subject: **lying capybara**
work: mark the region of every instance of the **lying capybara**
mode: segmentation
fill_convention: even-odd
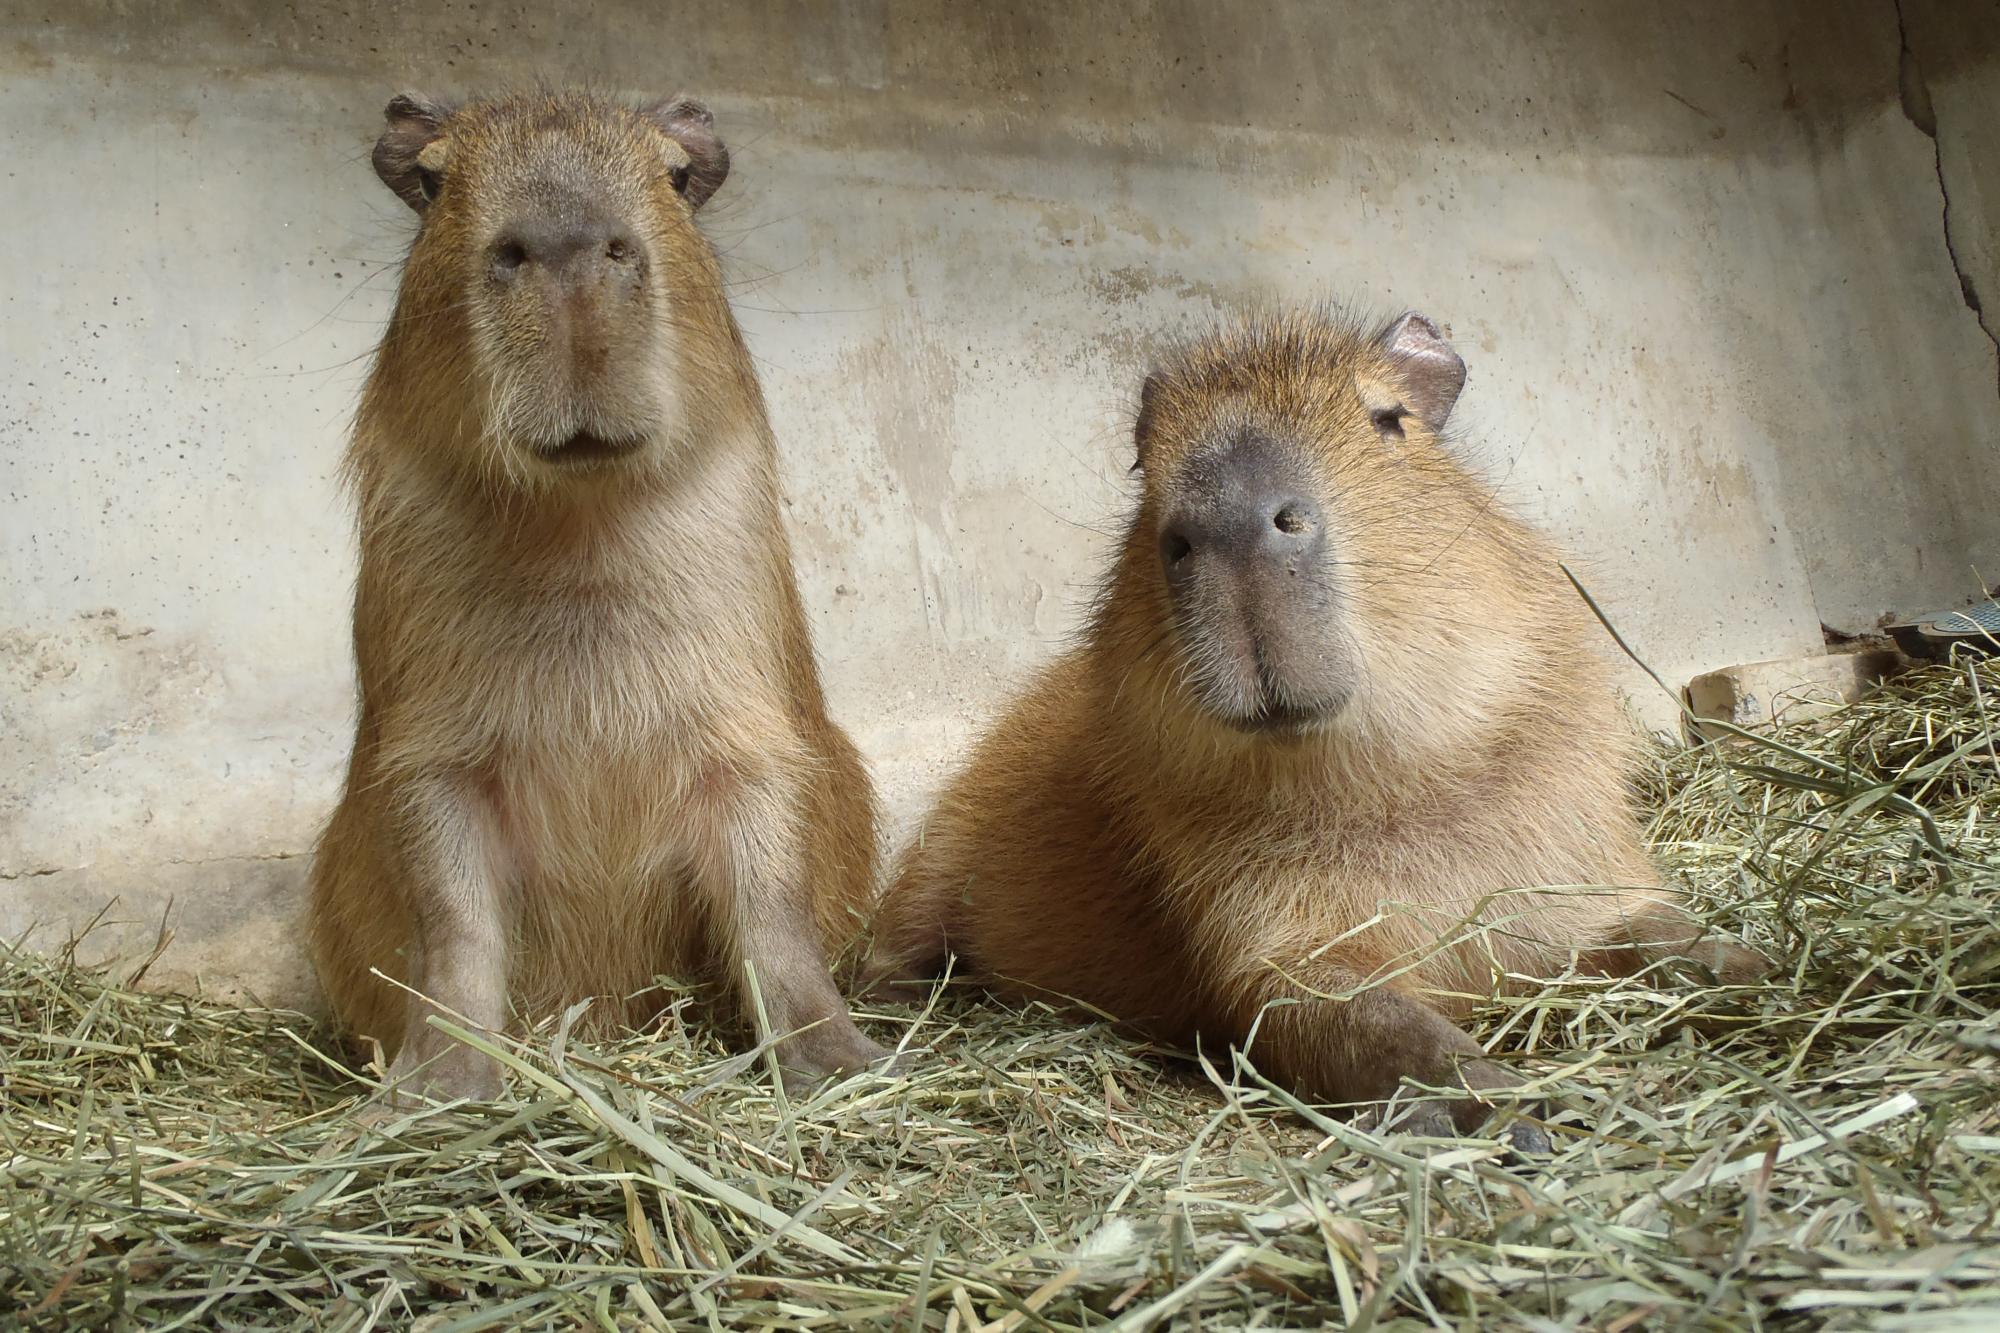
[[[1378,1102],[1406,1080],[1476,1090],[1514,1083],[1455,1022],[1498,982],[1559,971],[1577,954],[1584,967],[1622,975],[1700,938],[1648,861],[1626,783],[1637,740],[1592,643],[1596,629],[1546,541],[1506,514],[1440,442],[1466,369],[1431,321],[1411,313],[1376,331],[1314,313],[1255,318],[1183,349],[1144,382],[1135,435],[1143,493],[1084,638],[1008,709],[927,818],[878,913],[868,984],[932,976],[951,953],[992,986],[1073,999],[1169,1042],[1237,1045],[1267,1074],[1326,1101]],[[1419,1106],[1416,1122],[1434,1132],[1477,1126],[1487,1108],[1464,1096]],[[1762,961],[1739,947],[1710,941],[1701,951],[1728,978],[1756,973]]]
[[[406,94],[391,101],[373,160],[379,176],[421,216],[393,313],[365,390],[345,466],[359,500],[361,561],[354,615],[360,716],[345,792],[318,848],[312,875],[311,946],[338,1018],[388,1051],[395,1086],[482,1097],[498,1090],[498,1068],[426,1023],[435,1006],[492,1029],[597,996],[597,1019],[642,1022],[660,1007],[656,976],[712,976],[750,1002],[750,968],[788,1070],[813,1077],[866,1065],[883,1053],[855,1028],[827,970],[873,890],[875,838],[872,792],[853,744],[828,718],[781,521],[775,448],[757,380],[695,213],[726,177],[729,157],[702,105],[679,98],[632,108],[581,95],[546,93],[449,106]]]

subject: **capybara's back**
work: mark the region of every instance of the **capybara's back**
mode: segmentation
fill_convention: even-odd
[[[1181,350],[1145,382],[1135,434],[1144,490],[1086,636],[1007,711],[924,823],[878,915],[871,979],[921,978],[952,952],[993,985],[1073,998],[1164,1038],[1245,1044],[1260,1068],[1321,1098],[1383,1099],[1405,1078],[1479,1088],[1509,1081],[1454,1022],[1496,985],[1583,965],[1618,972],[1696,936],[1649,864],[1628,789],[1636,738],[1593,642],[1597,630],[1546,542],[1503,510],[1439,439],[1464,379],[1464,365],[1430,322],[1412,314],[1377,330],[1312,313],[1253,318]],[[1484,1112],[1470,1099],[1430,1110],[1469,1126]],[[1757,961],[1724,945],[1707,955],[1739,970]]]
[[[318,848],[312,879],[312,949],[338,1016],[395,1057],[391,1073],[453,1094],[493,1092],[496,1070],[425,1023],[433,1007],[494,1028],[593,996],[599,1020],[641,1019],[659,1006],[656,977],[711,978],[741,993],[753,968],[774,1029],[809,1029],[782,1047],[788,1067],[811,1075],[857,1066],[881,1054],[850,1022],[824,961],[849,938],[873,885],[872,794],[855,748],[827,716],[780,515],[775,452],[757,382],[694,212],[723,180],[729,160],[704,108],[680,98],[633,108],[579,95],[547,94],[447,106],[408,96],[391,101],[375,167],[421,217],[397,301],[364,395],[347,464],[360,504],[361,565],[354,614],[361,715],[345,794]]]

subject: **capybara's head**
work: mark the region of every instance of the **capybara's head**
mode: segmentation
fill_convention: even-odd
[[[1146,379],[1135,430],[1144,493],[1105,612],[1131,667],[1186,712],[1239,736],[1293,739],[1341,729],[1361,712],[1381,729],[1406,731],[1397,715],[1416,712],[1427,672],[1444,688],[1450,672],[1425,655],[1450,653],[1458,635],[1438,620],[1463,613],[1463,598],[1439,594],[1455,581],[1489,588],[1528,551],[1532,536],[1492,510],[1493,495],[1451,456],[1439,439],[1465,380],[1465,365],[1431,321],[1413,312],[1378,328],[1311,312],[1254,318],[1184,347]]]
[[[629,107],[579,93],[545,93],[449,105],[407,93],[392,99],[372,160],[379,176],[421,219],[382,356],[406,430],[489,476],[540,486],[668,455],[705,404],[689,383],[689,371],[715,371],[714,338],[735,341],[713,252],[694,227],[694,214],[727,176],[729,157],[704,106],[680,97]]]

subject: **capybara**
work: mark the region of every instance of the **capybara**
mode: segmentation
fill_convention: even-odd
[[[446,105],[408,94],[392,99],[373,159],[378,175],[420,215],[397,300],[361,401],[345,469],[358,498],[361,560],[353,619],[360,717],[344,793],[315,853],[310,908],[311,950],[339,1020],[389,1053],[395,1087],[461,1097],[496,1093],[498,1067],[425,1022],[434,1006],[494,1030],[597,996],[587,1020],[642,1023],[662,1006],[656,977],[710,977],[751,1006],[746,968],[755,978],[786,1071],[810,1078],[864,1066],[884,1053],[855,1027],[828,971],[828,956],[851,939],[875,885],[874,797],[854,745],[828,717],[781,519],[775,448],[757,379],[695,212],[726,178],[729,156],[702,105],[679,97],[632,108],[586,95],[547,93]]]
[[[1385,1100],[1407,1079],[1435,1088],[1485,1089],[1516,1084],[1456,1022],[1495,986],[1560,970],[1573,958],[1602,973],[1629,974],[1661,951],[1697,954],[1730,978],[1756,973],[1762,961],[1740,947],[1701,938],[1649,863],[1627,785],[1637,739],[1593,642],[1599,632],[1544,539],[1505,512],[1441,441],[1466,368],[1430,320],[1412,313],[1376,330],[1321,313],[1252,317],[1183,348],[1144,382],[1135,432],[1142,495],[1083,638],[1006,710],[923,824],[878,912],[865,981],[873,988],[933,975],[951,953],[992,987],[1078,1001],[1164,1041],[1244,1047],[1261,1071],[1317,1099],[1355,1103]],[[1474,1095],[1417,1103],[1413,1122],[1434,1132],[1477,1127],[1488,1111]],[[1531,1122],[1516,1122],[1516,1143],[1546,1142]]]

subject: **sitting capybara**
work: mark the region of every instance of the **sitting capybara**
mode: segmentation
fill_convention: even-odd
[[[712,976],[748,1001],[751,967],[788,1071],[813,1077],[866,1065],[883,1053],[856,1029],[827,971],[874,889],[873,795],[854,746],[828,718],[781,520],[774,442],[755,375],[695,212],[725,179],[729,158],[703,106],[680,98],[632,108],[581,95],[543,94],[446,106],[405,94],[391,101],[373,165],[421,219],[359,412],[346,467],[359,499],[361,564],[354,612],[360,719],[344,795],[319,845],[312,875],[311,946],[338,1018],[388,1051],[396,1086],[478,1097],[498,1090],[495,1064],[427,1025],[432,1004],[370,974],[373,968],[475,1024],[496,1028],[595,996],[598,1021],[643,1021],[660,1007],[656,976]]]
[[[869,985],[932,976],[952,952],[991,986],[1079,1001],[1163,1040],[1243,1046],[1261,1070],[1312,1097],[1351,1103],[1387,1099],[1404,1080],[1476,1090],[1514,1083],[1455,1022],[1499,980],[1558,972],[1576,954],[1587,969],[1627,975],[1656,952],[1685,950],[1700,937],[1649,864],[1626,784],[1636,739],[1592,642],[1597,630],[1546,542],[1502,510],[1439,440],[1466,376],[1463,363],[1428,319],[1411,313],[1376,331],[1317,314],[1256,318],[1185,348],[1144,382],[1135,435],[1144,491],[1084,637],[1007,710],[925,822],[878,913]],[[1477,1126],[1487,1112],[1474,1096],[1418,1106],[1417,1123],[1433,1131]],[[1700,951],[1729,978],[1757,972],[1762,960],[1731,944],[1705,943]]]

